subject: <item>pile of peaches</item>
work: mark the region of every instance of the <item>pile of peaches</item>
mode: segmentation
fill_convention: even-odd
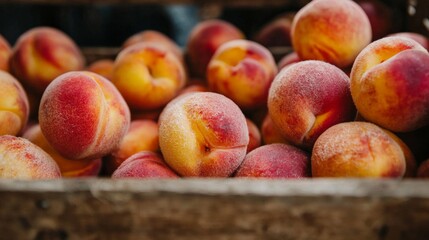
[[[67,35],[58,29],[42,26],[25,31],[12,47],[4,38],[0,39],[0,178],[45,179],[67,177],[155,178],[220,177],[308,178],[313,177],[429,177],[429,43],[424,35],[406,32],[383,32],[387,14],[379,18],[371,11],[378,1],[318,0],[312,1],[296,12],[283,15],[266,26],[255,36],[248,38],[234,25],[219,19],[201,21],[191,30],[186,46],[182,49],[172,39],[160,32],[146,29],[126,39],[114,59],[102,59],[88,63],[76,43]],[[292,51],[279,61],[275,60],[269,44],[290,44]]]

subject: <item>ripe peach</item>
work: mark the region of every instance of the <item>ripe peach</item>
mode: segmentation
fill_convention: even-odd
[[[0,138],[0,178],[21,179],[53,179],[61,177],[61,173],[57,164],[49,155],[40,148],[26,139],[19,137],[8,135],[2,135]]]
[[[291,145],[279,143],[270,144],[259,147],[247,154],[245,158],[235,174],[235,177],[253,177],[276,178],[303,178],[310,177],[310,158],[309,154],[298,148]]]
[[[27,129],[24,133],[22,137],[30,141],[42,149],[52,157],[59,167],[63,177],[85,177],[96,176],[99,174],[101,167],[101,158],[85,160],[74,160],[65,158],[58,153],[48,142],[44,136],[42,132],[39,124],[35,124]]]
[[[292,23],[295,13],[296,12],[287,12],[275,18],[267,23],[256,33],[253,40],[264,46],[268,47],[291,46],[291,29]]]
[[[106,157],[104,162],[105,166],[105,172],[108,174],[112,174],[121,164],[123,162],[134,154],[141,151],[150,151],[154,152],[159,151],[159,141],[158,143],[159,135],[158,131],[159,129],[157,122],[150,120],[132,120],[128,131],[125,135],[120,144],[118,149],[114,151]]]
[[[406,143],[398,136],[392,132],[389,131],[385,129],[383,129],[400,147],[404,154],[405,159],[406,163],[406,170],[404,174],[405,179],[406,178],[412,178],[416,176],[417,167],[417,163],[413,153]]]
[[[263,120],[261,127],[261,133],[262,139],[264,144],[281,143],[290,143],[283,136],[275,125],[271,118],[269,114],[266,114],[265,118]]]
[[[89,71],[96,73],[110,80],[112,79],[112,74],[114,65],[114,61],[111,59],[100,59],[98,60],[93,62],[88,66],[87,66],[86,70]]]
[[[249,136],[249,141],[246,152],[248,153],[258,147],[261,146],[261,134],[259,129],[257,126],[251,119],[247,118],[246,119],[246,123],[248,128]]]
[[[120,142],[128,130],[130,122],[130,111],[126,103],[119,92],[110,81],[98,74],[85,71],[73,71],[61,75],[54,80],[47,88],[42,97],[39,112],[39,121],[41,129],[44,135],[53,148],[66,158],[75,159],[94,159],[99,158],[118,148]]]
[[[159,142],[161,151],[167,164],[182,176],[215,177],[226,177],[231,175],[241,163],[245,156],[249,139],[249,134],[246,122],[246,118],[238,106],[231,100],[223,95],[211,92],[197,92],[183,95],[170,102],[164,109],[159,118]]]
[[[139,32],[132,35],[125,40],[122,46],[123,49],[135,44],[138,43],[146,42],[159,44],[162,46],[166,48],[174,54],[179,60],[183,61],[183,54],[181,48],[169,37],[163,33],[155,30],[146,30]]]
[[[328,62],[341,68],[346,67],[352,64],[355,58],[362,49],[371,42],[371,26],[368,17],[359,5],[351,0],[319,0],[310,2],[298,11],[294,18],[291,32],[293,48],[302,60],[320,60]]]
[[[131,156],[127,159],[113,172],[112,177],[113,179],[122,178],[178,178],[179,176],[167,166],[160,155],[156,153],[149,151],[141,151]]]
[[[429,159],[427,159],[420,163],[420,164],[417,170],[417,178],[429,178]]]
[[[207,66],[210,60],[219,46],[229,41],[239,39],[244,39],[245,37],[243,33],[235,26],[228,22],[218,19],[212,19],[210,20],[206,20],[199,23],[192,29],[188,37],[186,49],[189,70],[191,75],[195,77],[205,78]]]
[[[233,100],[237,105],[244,109],[255,109],[266,105],[268,91],[272,81],[277,73],[277,67],[273,56],[268,49],[255,42],[247,40],[232,40],[220,46],[211,59],[207,68],[207,80],[209,85],[209,89],[222,94]]]
[[[8,72],[9,70],[9,60],[12,53],[12,50],[10,45],[8,41],[1,35],[0,36],[0,70]]]
[[[205,92],[209,91],[208,85],[204,83],[206,82],[197,81],[193,81],[195,82],[190,83],[184,88],[179,91],[178,96],[183,94],[195,92]]]
[[[361,7],[368,17],[369,21],[371,25],[372,33],[372,40],[376,40],[386,36],[390,33],[396,30],[395,27],[396,23],[395,21],[394,10],[383,2],[379,0],[358,0],[357,3]]]
[[[318,136],[331,126],[341,122],[352,121],[356,115],[356,111],[351,96],[349,88],[350,83],[347,75],[337,67],[328,63],[316,60],[308,60],[293,64],[289,67],[283,69],[276,77],[271,86],[268,99],[268,108],[270,117],[281,133],[286,139],[295,145],[307,149],[311,149]]]
[[[421,45],[410,39],[402,37],[386,37],[373,42],[364,49],[358,56],[353,65],[351,75],[351,93],[357,109],[363,118],[384,128],[397,132],[402,132],[411,131],[429,124],[429,111],[428,107],[429,101],[429,64],[429,54]]]
[[[186,80],[186,73],[182,62],[172,53],[156,44],[150,43],[139,43],[131,46],[121,51],[116,58],[112,76],[112,81],[121,93],[132,110],[151,110],[163,107],[178,94],[179,90],[185,86]]]
[[[292,52],[288,54],[287,54],[280,59],[277,65],[279,70],[283,69],[285,67],[290,65],[291,64],[296,63],[301,61],[301,60],[296,52]]]
[[[409,32],[398,32],[388,35],[391,36],[404,37],[409,38],[417,42],[427,50],[429,50],[429,39],[425,36],[419,33]]]
[[[381,128],[374,124],[367,122],[347,122],[337,124],[331,127],[321,134],[314,146],[311,158],[312,173],[313,177],[382,177],[399,178],[404,175],[406,168],[406,163],[403,151],[395,140]]]
[[[4,71],[0,70],[0,135],[18,135],[21,131],[26,125],[29,118],[29,103],[27,95],[25,91],[19,82],[13,76],[8,73]]]
[[[58,76],[69,71],[82,70],[85,65],[85,60],[79,48],[71,38],[63,32],[57,29],[49,27],[35,27],[22,34],[18,39],[13,48],[10,63],[11,71],[16,78],[23,83],[24,87],[34,89],[37,93],[41,94],[49,84]]]

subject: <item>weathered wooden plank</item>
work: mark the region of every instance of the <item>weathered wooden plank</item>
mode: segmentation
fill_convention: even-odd
[[[39,181],[33,182],[5,180],[0,182],[0,198],[2,202],[0,209],[0,237],[23,239],[102,239],[316,239],[387,239],[426,239],[429,232],[429,190],[426,181],[408,180],[339,180],[325,179],[292,181],[280,180],[211,179],[155,180],[125,180],[91,179],[83,180]]]

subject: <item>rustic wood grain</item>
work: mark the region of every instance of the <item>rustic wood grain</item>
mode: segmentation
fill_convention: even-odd
[[[332,239],[427,239],[429,232],[429,182],[414,180],[335,180],[331,179],[297,180],[196,179],[170,180],[132,180],[87,179],[83,180],[27,181],[0,180],[0,234],[0,239]]]

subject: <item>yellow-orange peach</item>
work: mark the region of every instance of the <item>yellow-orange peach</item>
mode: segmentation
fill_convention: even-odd
[[[249,141],[246,152],[248,153],[256,148],[260,147],[261,146],[261,142],[262,140],[260,131],[256,124],[250,119],[248,118],[246,118],[246,123],[248,128],[249,136]]]
[[[415,158],[414,155],[411,150],[403,140],[398,136],[392,132],[389,131],[385,129],[383,129],[401,148],[402,152],[403,151],[406,163],[406,170],[404,174],[404,178],[412,178],[416,176],[417,167],[417,163]]]
[[[183,64],[174,54],[155,44],[147,43],[139,43],[126,48],[119,53],[115,61],[112,77],[112,81],[121,93],[132,110],[150,110],[163,107],[172,99],[177,95],[179,91],[185,86],[186,80],[186,73]]]
[[[370,43],[372,38],[371,27],[368,17],[359,5],[351,0],[319,0],[310,2],[298,11],[294,18],[291,31],[292,43],[294,49],[302,60],[320,60],[328,62],[341,68],[346,67],[352,64],[355,58],[364,47]]]
[[[85,160],[77,160],[69,159],[65,158],[58,153],[48,142],[44,136],[40,128],[40,124],[35,124],[30,127],[24,132],[22,137],[30,141],[42,149],[52,157],[59,167],[63,177],[87,177],[96,176],[99,174],[101,167],[101,158]]]
[[[157,153],[149,151],[142,151],[132,155],[121,164],[112,174],[112,178],[116,179],[121,178],[178,178],[179,176],[171,169],[166,165],[161,156]]]
[[[9,61],[12,51],[11,47],[8,41],[1,35],[0,36],[0,70],[9,72]]]
[[[400,37],[386,37],[373,42],[364,49],[358,56],[352,67],[351,76],[351,93],[357,109],[363,118],[382,127],[395,132],[404,132],[411,131],[429,124],[429,64],[429,54],[421,45],[411,39]]]
[[[17,179],[55,179],[61,177],[61,173],[57,164],[47,153],[37,146],[26,139],[19,137],[8,135],[2,135],[0,138],[0,178]]]
[[[245,116],[237,105],[231,100],[223,95],[211,92],[197,92],[183,95],[170,102],[164,109],[159,118],[159,142],[161,151],[167,164],[180,175],[184,176],[207,177],[228,177],[234,172],[244,159],[249,141],[249,135]]]
[[[150,120],[132,120],[129,129],[127,133],[122,140],[120,144],[118,149],[114,151],[105,158],[104,163],[105,164],[104,168],[106,174],[112,174],[123,162],[134,154],[143,151],[150,151],[155,152],[159,151],[159,140],[158,125],[156,121]]]
[[[89,71],[96,73],[110,80],[112,79],[112,74],[114,65],[114,61],[111,59],[100,59],[93,62],[88,66],[87,66],[86,70]]]
[[[295,13],[296,12],[287,12],[275,18],[267,23],[263,26],[261,28],[255,35],[254,40],[264,46],[268,47],[291,46],[291,29],[292,23]]]
[[[8,73],[4,71],[0,70],[0,135],[18,135],[21,131],[26,125],[29,118],[29,104],[27,95],[25,91],[21,85],[18,80]]]
[[[12,54],[10,60],[10,67],[13,74],[18,80],[22,82],[25,88],[33,89],[41,95],[47,86],[51,82],[58,76],[66,72],[83,69],[85,65],[85,60],[80,50],[73,40],[65,33],[57,29],[49,27],[35,27],[25,32],[19,37],[12,50]]]
[[[286,140],[300,147],[307,149],[311,149],[318,136],[330,127],[338,123],[353,120],[356,114],[356,110],[353,103],[349,89],[350,83],[348,76],[341,70],[337,67],[328,63],[316,60],[306,60],[294,64],[280,71],[273,82],[270,89],[268,100],[268,108],[270,117],[280,132]]]
[[[94,159],[99,158],[118,148],[120,142],[128,130],[130,122],[130,111],[126,103],[119,92],[109,80],[95,73],[84,71],[73,71],[61,75],[54,80],[47,88],[42,97],[39,110],[39,121],[41,129],[49,144],[62,155],[67,158],[74,159]]]
[[[207,66],[210,60],[219,46],[229,41],[239,39],[245,39],[244,35],[237,27],[226,21],[218,19],[212,19],[199,22],[191,31],[188,37],[186,48],[188,66],[191,76],[196,77],[205,78]]]
[[[312,173],[313,177],[379,177],[400,178],[404,175],[406,168],[406,163],[404,154],[397,142],[393,139],[381,128],[374,124],[367,122],[348,122],[344,123],[340,123],[331,127],[321,134],[315,144],[312,152],[311,161]]]
[[[206,77],[211,91],[217,92],[222,94],[233,100],[239,106],[244,109],[255,109],[266,105],[269,88],[273,79],[277,73],[277,67],[274,58],[268,49],[255,42],[247,40],[233,40],[223,44],[218,48],[208,64]]]
[[[248,177],[271,178],[303,178],[310,177],[310,155],[304,151],[291,145],[278,143],[261,146],[247,154],[234,176],[237,177]]]

